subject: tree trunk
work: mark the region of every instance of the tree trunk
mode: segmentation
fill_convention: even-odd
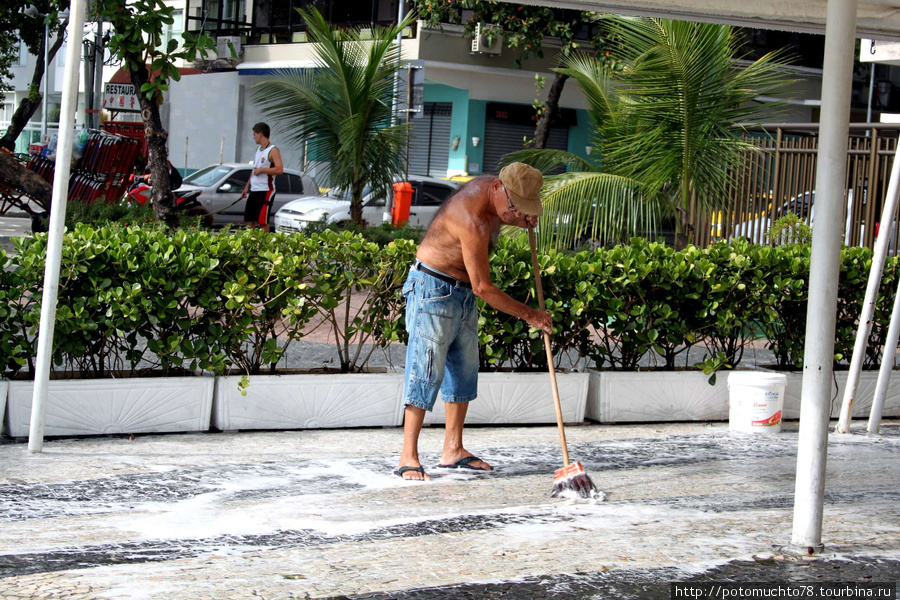
[[[544,149],[549,138],[551,120],[555,117],[558,112],[558,106],[560,97],[566,81],[569,76],[559,73],[557,73],[552,84],[542,113],[536,125],[533,144],[534,149]]]
[[[357,180],[352,184],[351,203],[350,212],[351,222],[356,225],[362,225],[362,187]]]
[[[693,227],[695,204],[692,183],[688,173],[684,173],[682,178],[680,203],[676,205],[676,212],[675,216],[676,226],[676,234],[673,248],[677,251],[683,250],[693,242]]]
[[[138,54],[130,57],[126,64],[139,64],[138,70],[130,72],[130,77],[140,101],[142,118],[148,146],[148,160],[151,178],[151,197],[158,220],[173,228],[179,226],[179,219],[176,210],[168,172],[167,141],[168,132],[162,127],[157,98],[149,99],[141,90],[142,86],[150,81],[150,73]]]
[[[13,151],[17,139],[36,111],[42,104],[41,84],[46,72],[46,66],[43,59],[44,53],[44,45],[46,41],[43,37],[35,60],[35,65],[29,90],[37,91],[36,95],[31,93],[23,99],[11,119],[11,123],[5,134],[0,140],[0,147]],[[52,61],[65,40],[63,33],[68,22],[68,18],[61,23],[56,39],[47,51],[48,61]],[[48,115],[44,115],[45,120]]]
[[[676,227],[675,236],[673,247],[677,251],[683,250],[693,242],[693,216],[691,211],[676,205],[674,222]]]
[[[25,192],[30,198],[35,200],[43,209],[48,211],[51,203],[52,189],[50,183],[34,172],[28,169],[14,157],[4,152],[0,152],[0,175],[13,184],[16,188]]]

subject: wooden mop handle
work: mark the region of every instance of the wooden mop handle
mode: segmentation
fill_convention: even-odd
[[[559,393],[549,333],[543,332],[543,337],[548,364],[560,440],[564,464],[565,467],[570,464],[564,427]],[[529,224],[528,234],[532,258],[536,288],[539,306],[542,311],[546,310],[541,283],[536,248],[534,229]]]

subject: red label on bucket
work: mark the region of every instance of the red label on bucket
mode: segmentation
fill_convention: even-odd
[[[775,426],[781,423],[782,415],[782,411],[780,410],[770,417],[766,419],[760,420],[756,420],[751,422],[751,426],[758,427],[764,427]]]

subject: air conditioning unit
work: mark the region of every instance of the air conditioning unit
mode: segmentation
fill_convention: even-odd
[[[487,36],[483,35],[483,31],[491,26],[478,23],[475,30],[471,45],[471,53],[498,55],[501,53],[502,45],[502,36],[498,30],[493,44],[488,44]]]
[[[241,56],[241,36],[218,36],[216,39],[216,50],[218,58],[230,60],[232,59],[239,60]],[[232,47],[234,51],[232,55]]]

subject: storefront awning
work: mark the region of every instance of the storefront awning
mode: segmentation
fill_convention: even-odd
[[[311,60],[283,60],[279,61],[260,61],[240,63],[237,68],[240,75],[247,76],[270,75],[278,71],[296,69],[310,69],[315,68],[315,62]]]

